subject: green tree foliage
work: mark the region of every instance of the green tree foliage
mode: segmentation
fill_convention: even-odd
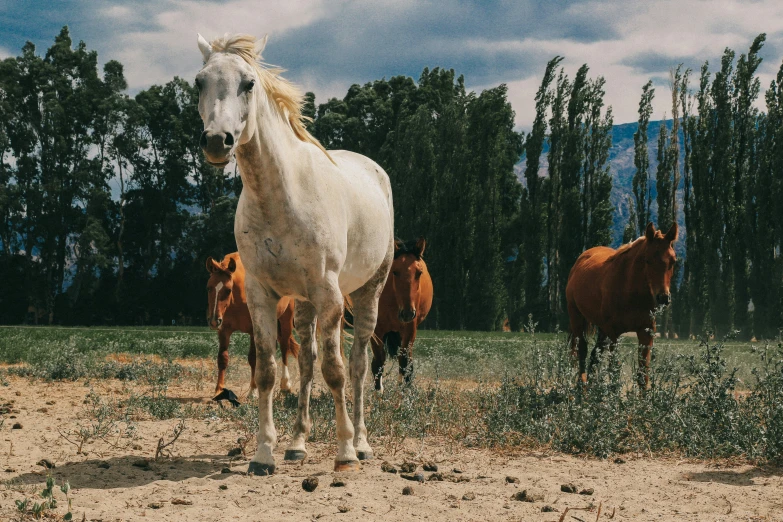
[[[197,144],[202,125],[197,109],[198,91],[180,77],[128,97],[122,64],[110,60],[99,71],[97,55],[63,29],[43,56],[28,42],[17,57],[0,60],[0,266],[6,283],[0,297],[0,323],[51,322],[70,324],[154,324],[186,321],[203,322],[205,258],[234,251],[233,216],[242,183],[237,171],[219,171],[206,164]],[[304,107],[309,129],[327,148],[353,150],[376,160],[389,174],[394,194],[396,234],[403,239],[427,238],[426,258],[436,286],[430,328],[497,330],[507,317],[513,329],[525,327],[531,314],[541,330],[567,326],[564,296],[568,275],[577,257],[587,248],[609,244],[612,215],[609,158],[613,117],[605,102],[605,79],[591,77],[585,64],[570,78],[556,56],[546,65],[535,100],[535,119],[525,139],[515,129],[514,114],[504,84],[478,93],[466,91],[464,79],[447,68],[425,68],[417,81],[402,75],[350,87],[344,97],[317,104],[313,93],[306,93]],[[634,143],[634,174],[623,241],[635,240],[656,211],[659,229],[683,221],[673,305],[662,330],[683,335],[739,328],[744,336],[773,337],[783,321],[783,65],[765,93],[766,110],[758,110],[760,53],[766,37],[762,33],[739,58],[727,48],[715,72],[705,63],[691,92],[689,70],[671,70],[672,122],[661,124],[656,157],[651,159],[647,145],[654,93],[651,81],[643,86]]]
[[[635,207],[634,214],[637,221],[633,232],[629,232],[634,239],[642,235],[647,224],[651,218],[651,199],[649,181],[648,129],[650,118],[652,114],[652,102],[656,90],[652,86],[652,81],[648,81],[643,87],[638,111],[639,115],[637,131],[634,135],[634,163],[636,170],[632,181],[633,195],[635,199]]]

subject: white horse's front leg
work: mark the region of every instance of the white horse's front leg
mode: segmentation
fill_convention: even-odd
[[[300,383],[297,418],[294,427],[292,439],[285,453],[285,461],[299,461],[305,459],[307,455],[306,446],[306,441],[309,436],[312,424],[309,414],[309,405],[313,382],[313,366],[317,356],[316,331],[316,312],[314,306],[309,302],[297,300],[295,310],[295,325],[301,341],[301,345],[298,359]]]
[[[271,475],[275,470],[275,462],[273,454],[277,439],[277,434],[274,426],[272,406],[274,385],[276,377],[276,364],[275,360],[276,342],[276,307],[278,299],[272,296],[252,277],[248,277],[246,283],[249,307],[251,312],[256,350],[256,359],[255,378],[258,394],[259,418],[259,430],[257,436],[257,450],[249,465],[248,473],[258,475]]]
[[[360,466],[354,445],[354,428],[347,411],[345,392],[346,374],[340,346],[341,328],[343,313],[343,300],[336,278],[330,287],[321,290],[314,301],[318,314],[318,320],[323,337],[322,372],[324,378],[332,393],[335,405],[335,414],[338,448],[334,471],[359,470]]]

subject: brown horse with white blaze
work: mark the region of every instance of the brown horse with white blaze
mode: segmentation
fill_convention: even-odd
[[[649,367],[655,327],[654,311],[658,308],[669,305],[671,301],[670,287],[676,260],[673,244],[679,234],[676,222],[665,235],[655,229],[653,224],[649,223],[643,236],[617,250],[605,247],[593,247],[580,255],[570,273],[566,290],[566,295],[570,324],[570,338],[572,355],[578,356],[580,380],[587,382],[586,358],[588,349],[587,336],[590,324],[598,328],[598,342],[590,357],[590,367],[594,364],[597,357],[596,351],[602,351],[608,339],[611,350],[615,345],[620,335],[626,332],[636,332],[639,344],[639,367],[637,378],[640,389],[646,389],[649,383]]]
[[[215,391],[220,393],[225,385],[225,376],[229,359],[228,350],[231,336],[236,330],[250,335],[250,346],[247,359],[251,370],[250,387],[255,390],[256,352],[253,333],[253,328],[245,291],[245,270],[238,253],[227,254],[220,264],[209,256],[206,261],[207,271],[211,274],[207,284],[208,300],[207,318],[210,328],[218,332],[219,350],[217,358],[218,370],[218,379]],[[280,385],[281,391],[291,392],[287,362],[289,354],[298,357],[300,347],[293,337],[294,317],[294,302],[292,298],[284,297],[277,303],[277,339],[281,349],[283,369]]]
[[[426,244],[424,238],[420,238],[414,243],[410,245],[396,239],[393,263],[380,297],[379,304],[378,318],[372,341],[373,354],[372,369],[375,380],[375,389],[383,392],[382,373],[386,358],[386,352],[384,345],[388,347],[389,355],[398,357],[400,375],[404,378],[406,383],[411,383],[413,375],[412,353],[418,326],[423,322],[431,308],[433,296],[433,284],[425,262],[422,257]]]

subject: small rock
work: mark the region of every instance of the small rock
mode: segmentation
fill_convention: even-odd
[[[543,492],[535,489],[527,489],[525,490],[516,492],[511,498],[517,501],[528,502],[532,503],[533,502],[544,501],[544,496]]]
[[[346,485],[346,483],[342,480],[340,480],[336,478],[335,477],[330,485],[330,487],[345,487]]]
[[[444,478],[442,473],[438,472],[431,474],[429,478],[427,479],[430,481],[444,481]]]
[[[16,472],[16,469],[12,468],[6,468],[4,471],[8,473],[12,473]]]
[[[412,462],[404,462],[400,467],[400,471],[401,471],[405,473],[412,473],[416,470],[417,466],[418,465]]]
[[[176,498],[171,500],[171,504],[174,505],[193,505],[193,501],[182,499]]]
[[[414,495],[414,491],[413,487],[409,486],[407,486],[403,488],[402,493],[404,495]]]
[[[475,500],[476,496],[475,493],[471,492],[467,492],[462,496],[462,500],[466,501],[470,501]]]
[[[451,482],[457,483],[468,482],[470,481],[470,478],[465,476],[460,476],[451,474],[448,478]]]
[[[47,468],[47,469],[51,469],[56,467],[55,463],[48,459],[44,458],[37,462],[37,465],[43,466]]]
[[[242,454],[242,452],[241,448],[236,447],[231,449],[230,449],[227,454],[229,457],[238,456]]]
[[[48,408],[43,407],[36,410],[36,411],[40,413],[46,413],[48,412]]]
[[[544,512],[559,512],[557,509],[549,505],[546,505],[542,507],[541,511]]]
[[[422,483],[425,481],[424,474],[420,472],[418,472],[414,474],[400,474],[400,477],[407,480],[414,481]]]
[[[139,444],[133,444],[132,447],[133,450],[139,451],[143,449],[141,445]]]
[[[221,474],[229,474],[232,472],[230,468],[226,467],[225,467],[221,469]]]
[[[580,491],[579,492],[580,495],[593,495],[594,491],[594,488],[585,488]]]
[[[423,464],[423,470],[429,472],[438,472],[438,465],[430,461],[428,461]]]
[[[614,463],[617,464],[623,464],[627,462],[622,458],[618,457],[614,459]]]
[[[393,473],[397,473],[397,469],[387,461],[383,461],[381,465],[381,470],[384,472]]]
[[[463,470],[459,468],[455,468],[452,470],[454,474],[455,473],[459,474],[463,473]]]
[[[50,401],[46,401],[46,405],[52,405],[56,404],[56,402],[52,400],[48,400]]]
[[[350,512],[350,507],[346,505],[341,505],[339,506],[338,507],[338,511],[341,513],[347,513],[349,510]]]
[[[516,477],[510,476],[506,476],[505,478],[505,482],[511,484],[519,484],[520,482],[520,480]]]
[[[105,461],[101,461],[96,465],[100,468],[105,469],[109,469],[111,466],[111,464]]]
[[[17,396],[22,396],[22,395],[21,391],[16,391],[15,394]]]
[[[159,501],[157,502],[153,502],[148,504],[147,507],[151,508],[152,509],[160,509],[164,507],[164,503]]]
[[[319,482],[317,477],[312,476],[304,479],[302,483],[302,487],[305,491],[310,492],[315,491],[318,486]]]
[[[12,429],[16,430],[18,429],[22,429],[23,427],[21,423],[17,422],[12,425]]]
[[[221,484],[219,487],[220,490],[226,490],[228,489],[228,485],[224,484]]]
[[[561,491],[565,493],[576,493],[579,491],[578,490],[577,486],[571,483],[561,484]]]

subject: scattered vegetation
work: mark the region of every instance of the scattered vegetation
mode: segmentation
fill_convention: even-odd
[[[55,489],[56,485],[54,477],[48,476],[45,489],[40,494],[41,502],[26,498],[23,500],[16,500],[16,505],[18,512],[22,515],[29,516],[36,520],[47,518],[59,518],[54,510],[57,508],[58,503],[55,497]],[[72,504],[70,496],[70,486],[67,481],[58,488],[65,496],[68,507],[68,511],[60,518],[66,522],[72,520]]]
[[[418,376],[412,388],[398,384],[396,364],[387,364],[384,396],[367,393],[367,425],[374,443],[394,454],[407,441],[436,436],[458,445],[486,447],[543,446],[569,453],[603,457],[620,452],[673,453],[702,458],[739,457],[755,461],[771,461],[783,457],[783,343],[739,343],[733,340],[657,341],[649,391],[641,395],[635,386],[636,352],[634,339],[624,339],[616,350],[601,357],[588,385],[576,385],[576,373],[563,336],[544,334],[494,334],[462,332],[421,331],[414,357]],[[166,331],[155,342],[164,356],[109,356],[86,334],[53,341],[68,351],[46,358],[34,347],[17,351],[27,363],[10,367],[9,373],[50,379],[113,378],[142,382],[144,391],[116,403],[90,393],[77,426],[63,435],[81,451],[90,441],[101,440],[116,444],[121,431],[127,437],[135,419],[204,418],[221,430],[234,430],[241,453],[247,455],[258,426],[256,405],[250,400],[238,408],[220,408],[216,405],[184,405],[168,396],[169,385],[185,378],[204,379],[204,371],[178,359],[184,351],[177,337],[168,345]],[[315,393],[311,401],[312,441],[333,441],[335,436],[333,401],[330,393]],[[274,413],[279,436],[284,437],[295,423],[297,396],[281,394],[275,398]],[[248,371],[240,363],[233,371]],[[245,346],[231,346],[242,353]],[[148,330],[138,336],[152,336]]]

